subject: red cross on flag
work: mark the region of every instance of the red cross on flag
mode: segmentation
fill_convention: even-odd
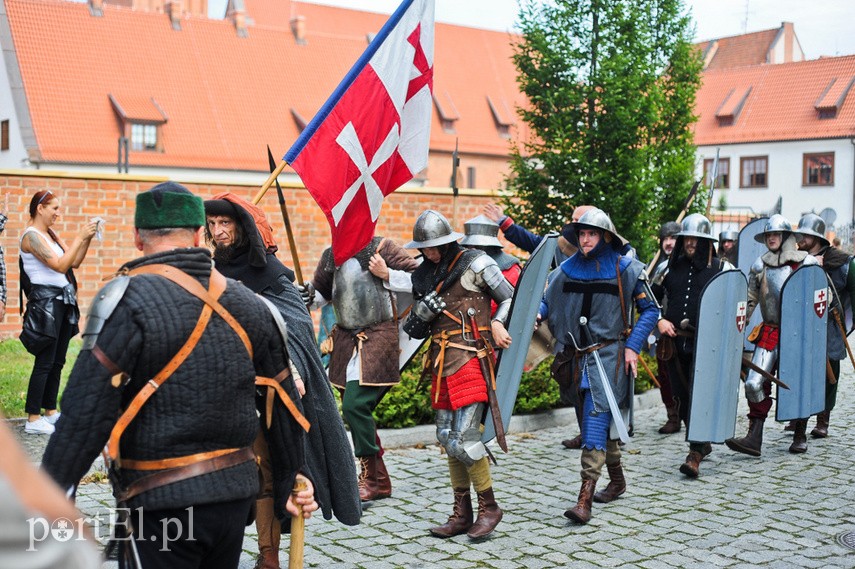
[[[384,198],[412,178],[427,166],[432,106],[434,28],[434,0],[405,0],[390,18],[345,78],[307,126],[283,159],[294,169],[325,214],[331,227],[333,255],[338,266],[359,251],[372,239]]]

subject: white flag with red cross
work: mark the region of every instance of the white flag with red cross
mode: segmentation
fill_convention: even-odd
[[[284,157],[301,178],[307,189],[324,212],[330,225],[335,263],[339,265],[359,251],[372,239],[384,198],[427,167],[432,107],[434,28],[434,0],[405,0],[393,14],[329,99],[321,108]]]

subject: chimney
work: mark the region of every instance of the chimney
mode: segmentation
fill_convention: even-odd
[[[782,27],[784,34],[784,63],[794,61],[794,42],[795,36],[793,23],[789,22],[782,22]]]
[[[88,0],[88,8],[91,16],[98,17],[103,16],[103,0]]]
[[[237,36],[241,38],[249,37],[246,22],[246,13],[242,6],[233,8],[227,15],[227,18],[231,20],[235,28]]]
[[[298,45],[304,45],[307,43],[305,38],[306,26],[306,17],[301,15],[296,15],[291,18],[290,22],[292,34],[294,35],[295,41]]]
[[[165,4],[165,10],[170,19],[170,22],[173,30],[179,31],[181,30],[182,0],[171,0]]]

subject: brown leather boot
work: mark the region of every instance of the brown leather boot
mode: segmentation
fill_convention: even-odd
[[[482,539],[490,535],[501,520],[503,516],[503,512],[496,503],[492,487],[477,493],[479,506],[477,518],[467,534],[470,539],[477,540]]]
[[[699,465],[703,458],[701,453],[693,450],[689,452],[684,464],[680,465],[679,471],[690,478],[694,478],[698,477],[699,471]]]
[[[761,456],[761,451],[763,432],[764,419],[750,419],[748,432],[745,437],[728,439],[724,442],[731,450],[757,457]]]
[[[679,432],[681,429],[681,421],[679,417],[678,408],[676,404],[666,407],[667,417],[666,423],[657,430],[661,434],[671,434]]]
[[[796,420],[790,420],[784,428],[784,431],[788,432],[792,432],[795,430],[795,426]]]
[[[826,438],[828,435],[828,430],[830,418],[830,411],[823,411],[817,415],[816,426],[811,432],[811,436],[814,438]]]
[[[278,551],[266,550],[261,552],[256,562],[255,569],[280,569],[279,557],[278,556]]]
[[[561,443],[565,448],[573,450],[577,450],[581,448],[582,438],[581,433],[572,439],[564,439]]]
[[[357,457],[360,464],[360,473],[358,479],[358,484],[360,499],[363,503],[377,499],[378,495],[377,474],[377,455],[371,455],[369,456]]]
[[[454,503],[453,512],[445,524],[435,527],[429,529],[430,533],[436,537],[447,538],[462,534],[468,531],[473,526],[473,512],[470,492],[468,488],[454,488]]]
[[[789,453],[805,453],[807,450],[807,439],[806,435],[807,419],[800,419],[796,421],[793,439],[793,442],[789,448]]]
[[[577,503],[574,507],[569,509],[564,512],[564,516],[579,524],[587,524],[591,517],[592,501],[596,484],[596,480],[584,479],[581,486]]]
[[[376,479],[377,493],[375,499],[381,499],[391,497],[392,493],[392,487],[390,478],[384,462],[382,456],[378,453],[376,464]]]
[[[599,503],[609,503],[623,494],[626,490],[626,482],[621,462],[614,465],[607,465],[607,470],[609,474],[610,480],[607,486],[604,490],[595,493],[593,497],[593,501]]]

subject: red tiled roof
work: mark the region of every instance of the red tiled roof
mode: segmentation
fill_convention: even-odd
[[[288,27],[283,27],[281,15],[264,15],[257,6],[276,6],[277,0],[247,0],[247,15],[262,23],[248,28],[249,37],[239,38],[230,20],[183,17],[180,31],[173,30],[166,15],[104,5],[103,17],[92,17],[86,4],[59,0],[4,0],[39,151],[45,161],[114,164],[120,125],[108,94],[114,94],[122,101],[154,100],[168,120],[161,128],[163,152],[131,152],[130,161],[135,165],[266,171],[265,146],[268,142],[280,157],[300,133],[292,112],[310,119],[367,46],[366,33],[378,31],[388,17],[384,15],[295,2],[295,12],[306,17],[306,45],[297,45]],[[516,87],[510,34],[437,23],[435,35],[435,89],[450,95],[461,118],[455,122],[461,152],[506,156],[509,152],[508,140],[500,136],[486,97],[504,101],[511,108],[524,102]],[[444,133],[435,112],[430,150],[453,150],[455,135]]]
[[[841,99],[844,85],[850,85],[855,74],[855,55],[772,65],[764,65],[704,71],[703,84],[697,95],[696,111],[700,118],[695,127],[695,144],[702,145],[771,141],[839,138],[855,136],[855,89],[850,89],[840,105],[834,118],[821,118],[816,106],[828,89],[831,81],[837,79],[831,89],[838,94],[835,104]],[[751,89],[731,126],[721,126],[716,116],[726,99],[739,98]]]
[[[716,49],[715,53],[706,68],[708,70],[747,66],[767,63],[767,56],[772,43],[780,32],[780,28],[712,40],[696,44],[705,58],[709,49]]]

